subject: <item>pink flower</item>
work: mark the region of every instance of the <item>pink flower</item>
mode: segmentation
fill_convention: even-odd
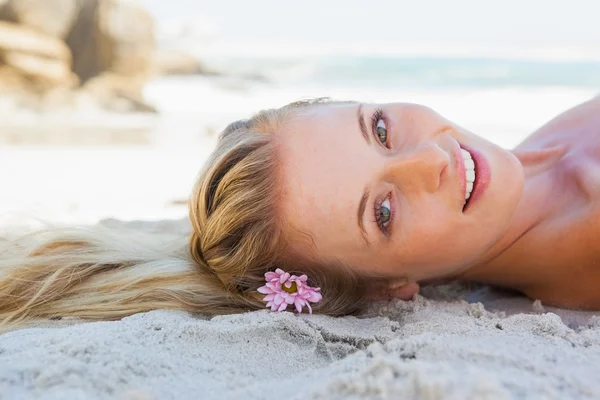
[[[321,300],[320,288],[314,288],[307,285],[308,276],[304,275],[298,276],[289,274],[278,268],[274,273],[270,271],[265,274],[266,284],[258,288],[258,292],[267,295],[262,299],[267,302],[266,306],[271,308],[271,311],[282,311],[286,310],[288,305],[294,304],[298,312],[301,313],[304,306],[308,307],[310,315],[313,312],[309,302],[315,303]]]

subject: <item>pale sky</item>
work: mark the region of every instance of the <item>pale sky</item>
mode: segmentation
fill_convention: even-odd
[[[219,36],[228,40],[287,41],[322,42],[351,41],[397,43],[427,42],[493,46],[596,47],[600,49],[600,0],[448,0],[372,0],[368,1],[348,0],[228,0],[140,0],[156,16],[162,21],[184,19],[192,20],[217,31]]]

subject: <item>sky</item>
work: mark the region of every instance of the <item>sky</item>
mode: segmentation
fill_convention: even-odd
[[[448,0],[372,0],[368,1],[346,0],[243,0],[237,1],[229,0],[140,0],[162,24],[185,20],[199,30],[231,42],[244,41],[287,43],[340,43],[362,45],[425,43],[459,46],[492,47],[600,48],[600,0],[594,0]]]

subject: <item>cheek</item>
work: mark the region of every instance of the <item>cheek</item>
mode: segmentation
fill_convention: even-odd
[[[472,227],[468,227],[464,220],[460,220],[461,216],[455,216],[442,206],[438,204],[420,204],[418,208],[414,208],[404,216],[405,220],[402,229],[402,235],[399,235],[397,244],[398,256],[409,264],[432,267],[453,266],[461,265],[476,258],[484,252],[487,247],[494,239]]]
[[[513,154],[499,149],[493,155],[493,159],[491,183],[486,194],[487,197],[485,205],[485,209],[481,211],[477,217],[476,228],[480,233],[484,237],[498,238],[503,235],[510,225],[514,214],[517,208],[522,195],[524,183],[524,176],[522,166]]]

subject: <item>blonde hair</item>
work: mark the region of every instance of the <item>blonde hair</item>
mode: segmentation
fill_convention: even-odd
[[[111,320],[154,309],[172,309],[212,315],[264,309],[265,303],[256,289],[264,283],[264,272],[280,267],[291,273],[307,273],[310,286],[322,287],[323,300],[313,306],[315,312],[336,315],[352,313],[363,305],[365,289],[360,279],[343,266],[333,262],[325,263],[300,254],[292,254],[289,250],[285,221],[278,217],[277,206],[280,189],[277,171],[278,157],[273,138],[283,121],[299,108],[324,102],[320,100],[294,103],[279,109],[261,111],[251,119],[236,122],[228,126],[221,135],[216,148],[200,174],[190,199],[189,214],[193,230],[190,238],[122,229],[109,229],[102,226],[50,229],[0,243],[0,330],[20,327],[32,320],[72,317],[94,320]]]

